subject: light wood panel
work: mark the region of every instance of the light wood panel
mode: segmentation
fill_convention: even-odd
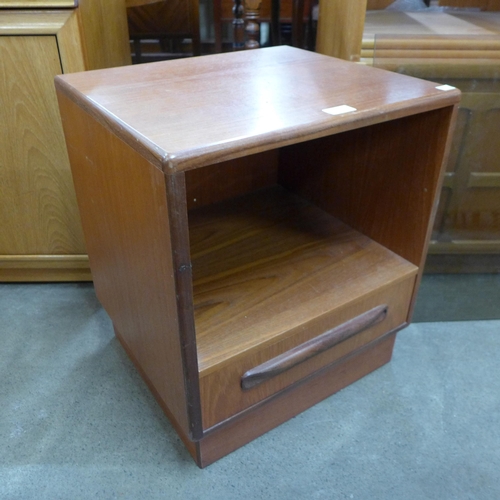
[[[88,255],[21,255],[17,256],[8,255],[6,256],[0,256],[0,277],[2,282],[17,282],[21,281],[36,282],[40,282],[47,281],[47,276],[50,276],[52,281],[91,281],[92,279],[89,267]]]
[[[0,35],[56,35],[65,24],[74,12],[70,10],[66,11],[33,11],[11,10],[9,11],[0,11]]]
[[[63,73],[129,63],[130,56],[124,4],[122,0],[80,0],[78,7],[75,2],[2,2],[0,6],[0,71],[2,75],[0,102],[1,135],[0,162],[1,195],[0,210],[4,223],[0,235],[0,281],[50,281],[91,280],[90,270],[83,268],[85,261],[85,248],[53,85],[54,76]],[[41,7],[45,10],[32,10]]]
[[[363,31],[367,0],[322,0],[320,6],[318,21],[318,27],[316,45],[316,51],[323,54],[351,61],[358,61],[360,57],[361,43]]]
[[[11,9],[24,8],[36,8],[40,9],[51,8],[73,8],[77,6],[79,0],[0,0],[0,8],[7,8]]]
[[[0,148],[0,203],[2,218],[2,236],[0,240],[0,253],[6,255],[28,255],[85,254],[85,249],[67,156],[52,79],[62,71],[59,60],[56,36],[0,37],[1,67],[2,75],[0,79],[0,125],[2,142],[6,147]]]
[[[86,58],[84,48],[84,41],[80,30],[78,17],[74,10],[71,15],[57,33],[57,38],[59,55],[62,65],[63,71],[67,73],[83,71],[89,67],[86,64]]]
[[[79,0],[77,12],[79,22],[81,26],[81,34],[86,63],[86,69],[98,69],[131,64],[131,60],[125,0]]]

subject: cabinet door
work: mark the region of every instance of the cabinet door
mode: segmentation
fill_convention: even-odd
[[[500,144],[498,140],[498,131],[500,127],[500,92],[487,92],[465,92],[462,98],[459,122],[450,159],[447,177],[441,200],[441,217],[436,218],[435,235],[435,249],[452,253],[481,253],[498,252],[500,248]]]
[[[62,73],[56,36],[0,36],[0,215],[2,222],[0,229],[0,254],[14,255],[51,255],[84,254],[85,250],[56,99],[53,81],[55,75]]]

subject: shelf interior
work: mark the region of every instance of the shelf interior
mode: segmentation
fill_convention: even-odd
[[[258,346],[275,341],[290,330],[359,298],[417,273],[417,267],[309,202],[277,185],[241,196],[189,211],[190,246],[193,274],[194,310],[200,374]]]

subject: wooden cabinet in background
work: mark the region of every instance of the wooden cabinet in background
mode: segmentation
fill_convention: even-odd
[[[460,92],[436,89],[436,84],[284,46],[62,76],[57,79],[58,96],[97,296],[113,321],[115,332],[144,377],[197,463],[204,467],[386,363],[390,359],[396,332],[408,324],[419,284],[446,152]]]
[[[130,37],[133,43],[133,57],[134,63],[150,62],[170,58],[184,57],[201,54],[199,0],[126,0],[128,24]]]
[[[361,61],[382,68],[454,86],[462,91],[458,122],[448,163],[430,247],[427,268],[428,272],[500,272],[500,145],[498,138],[500,127],[500,12],[416,12],[412,13],[373,11],[366,14],[361,56]]]
[[[18,1],[0,2],[0,281],[42,281],[91,280],[90,273],[56,99],[53,80],[57,74],[130,64],[130,53],[124,0],[36,0]]]

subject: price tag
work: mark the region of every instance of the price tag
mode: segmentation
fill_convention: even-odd
[[[352,112],[357,110],[356,108],[346,105],[341,105],[333,107],[324,109],[322,111],[331,115],[338,115],[347,113]]]

